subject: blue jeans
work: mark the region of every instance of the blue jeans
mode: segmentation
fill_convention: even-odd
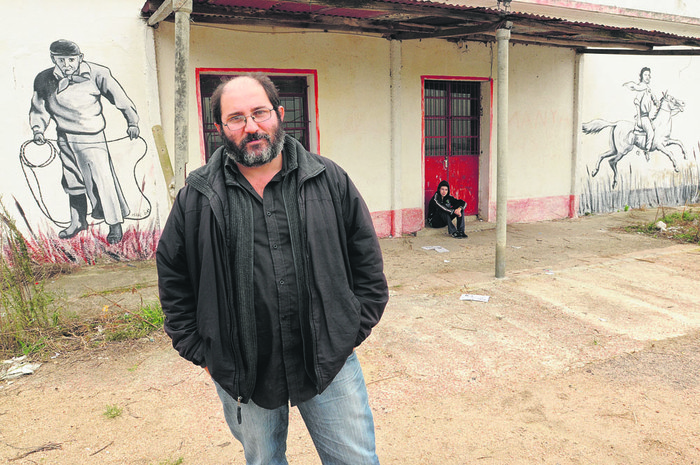
[[[375,441],[373,417],[369,405],[366,387],[359,361],[354,351],[339,373],[324,392],[297,406],[313,441],[323,465],[379,465],[375,449]],[[262,408],[251,402],[240,405],[242,422],[238,425],[237,414],[238,403],[215,382],[218,394],[222,402],[226,420],[233,435],[243,446],[247,465],[286,465],[286,445],[289,409],[288,405],[272,410]]]

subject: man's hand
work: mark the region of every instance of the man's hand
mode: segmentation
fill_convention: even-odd
[[[34,142],[38,145],[42,145],[45,144],[46,141],[43,133],[39,132],[38,132],[34,134],[34,139],[33,137]]]
[[[138,126],[128,126],[127,131],[128,137],[132,140],[138,138],[140,133]]]

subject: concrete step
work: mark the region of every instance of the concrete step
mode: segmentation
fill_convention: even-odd
[[[495,223],[488,223],[479,219],[477,215],[465,216],[465,233],[469,234],[470,231],[476,231],[495,228]],[[447,226],[440,228],[432,228],[426,225],[422,230],[420,230],[415,233],[416,237],[442,236],[447,234]]]

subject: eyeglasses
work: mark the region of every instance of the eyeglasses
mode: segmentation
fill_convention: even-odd
[[[253,111],[249,116],[241,115],[237,115],[233,116],[227,120],[224,124],[228,129],[232,131],[241,129],[245,127],[247,123],[247,118],[249,118],[256,123],[264,122],[270,119],[272,114],[273,109],[268,109],[263,108]]]

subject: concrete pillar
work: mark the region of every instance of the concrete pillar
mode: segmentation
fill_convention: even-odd
[[[402,115],[401,108],[401,78],[402,70],[401,47],[401,41],[390,40],[390,88],[391,122],[391,229],[391,237],[399,237],[403,232],[402,215],[401,189],[402,185],[401,166],[401,151],[402,147],[401,120]]]
[[[578,216],[578,193],[579,189],[578,172],[578,159],[582,133],[581,129],[581,104],[583,92],[583,86],[581,85],[582,73],[582,67],[581,62],[583,55],[577,52],[575,60],[574,81],[574,110],[573,119],[574,123],[573,140],[573,146],[571,164],[571,187],[569,205],[569,217],[574,218]]]
[[[507,226],[507,163],[508,141],[508,119],[509,115],[508,98],[509,51],[510,27],[501,28],[496,31],[498,61],[497,66],[497,165],[497,200],[495,277],[500,278],[505,277],[505,261]]]
[[[174,0],[173,8],[175,12],[175,85],[174,106],[175,110],[174,119],[175,140],[174,145],[174,186],[176,192],[184,187],[188,154],[189,116],[188,107],[190,36],[190,16],[192,12],[192,0]]]

